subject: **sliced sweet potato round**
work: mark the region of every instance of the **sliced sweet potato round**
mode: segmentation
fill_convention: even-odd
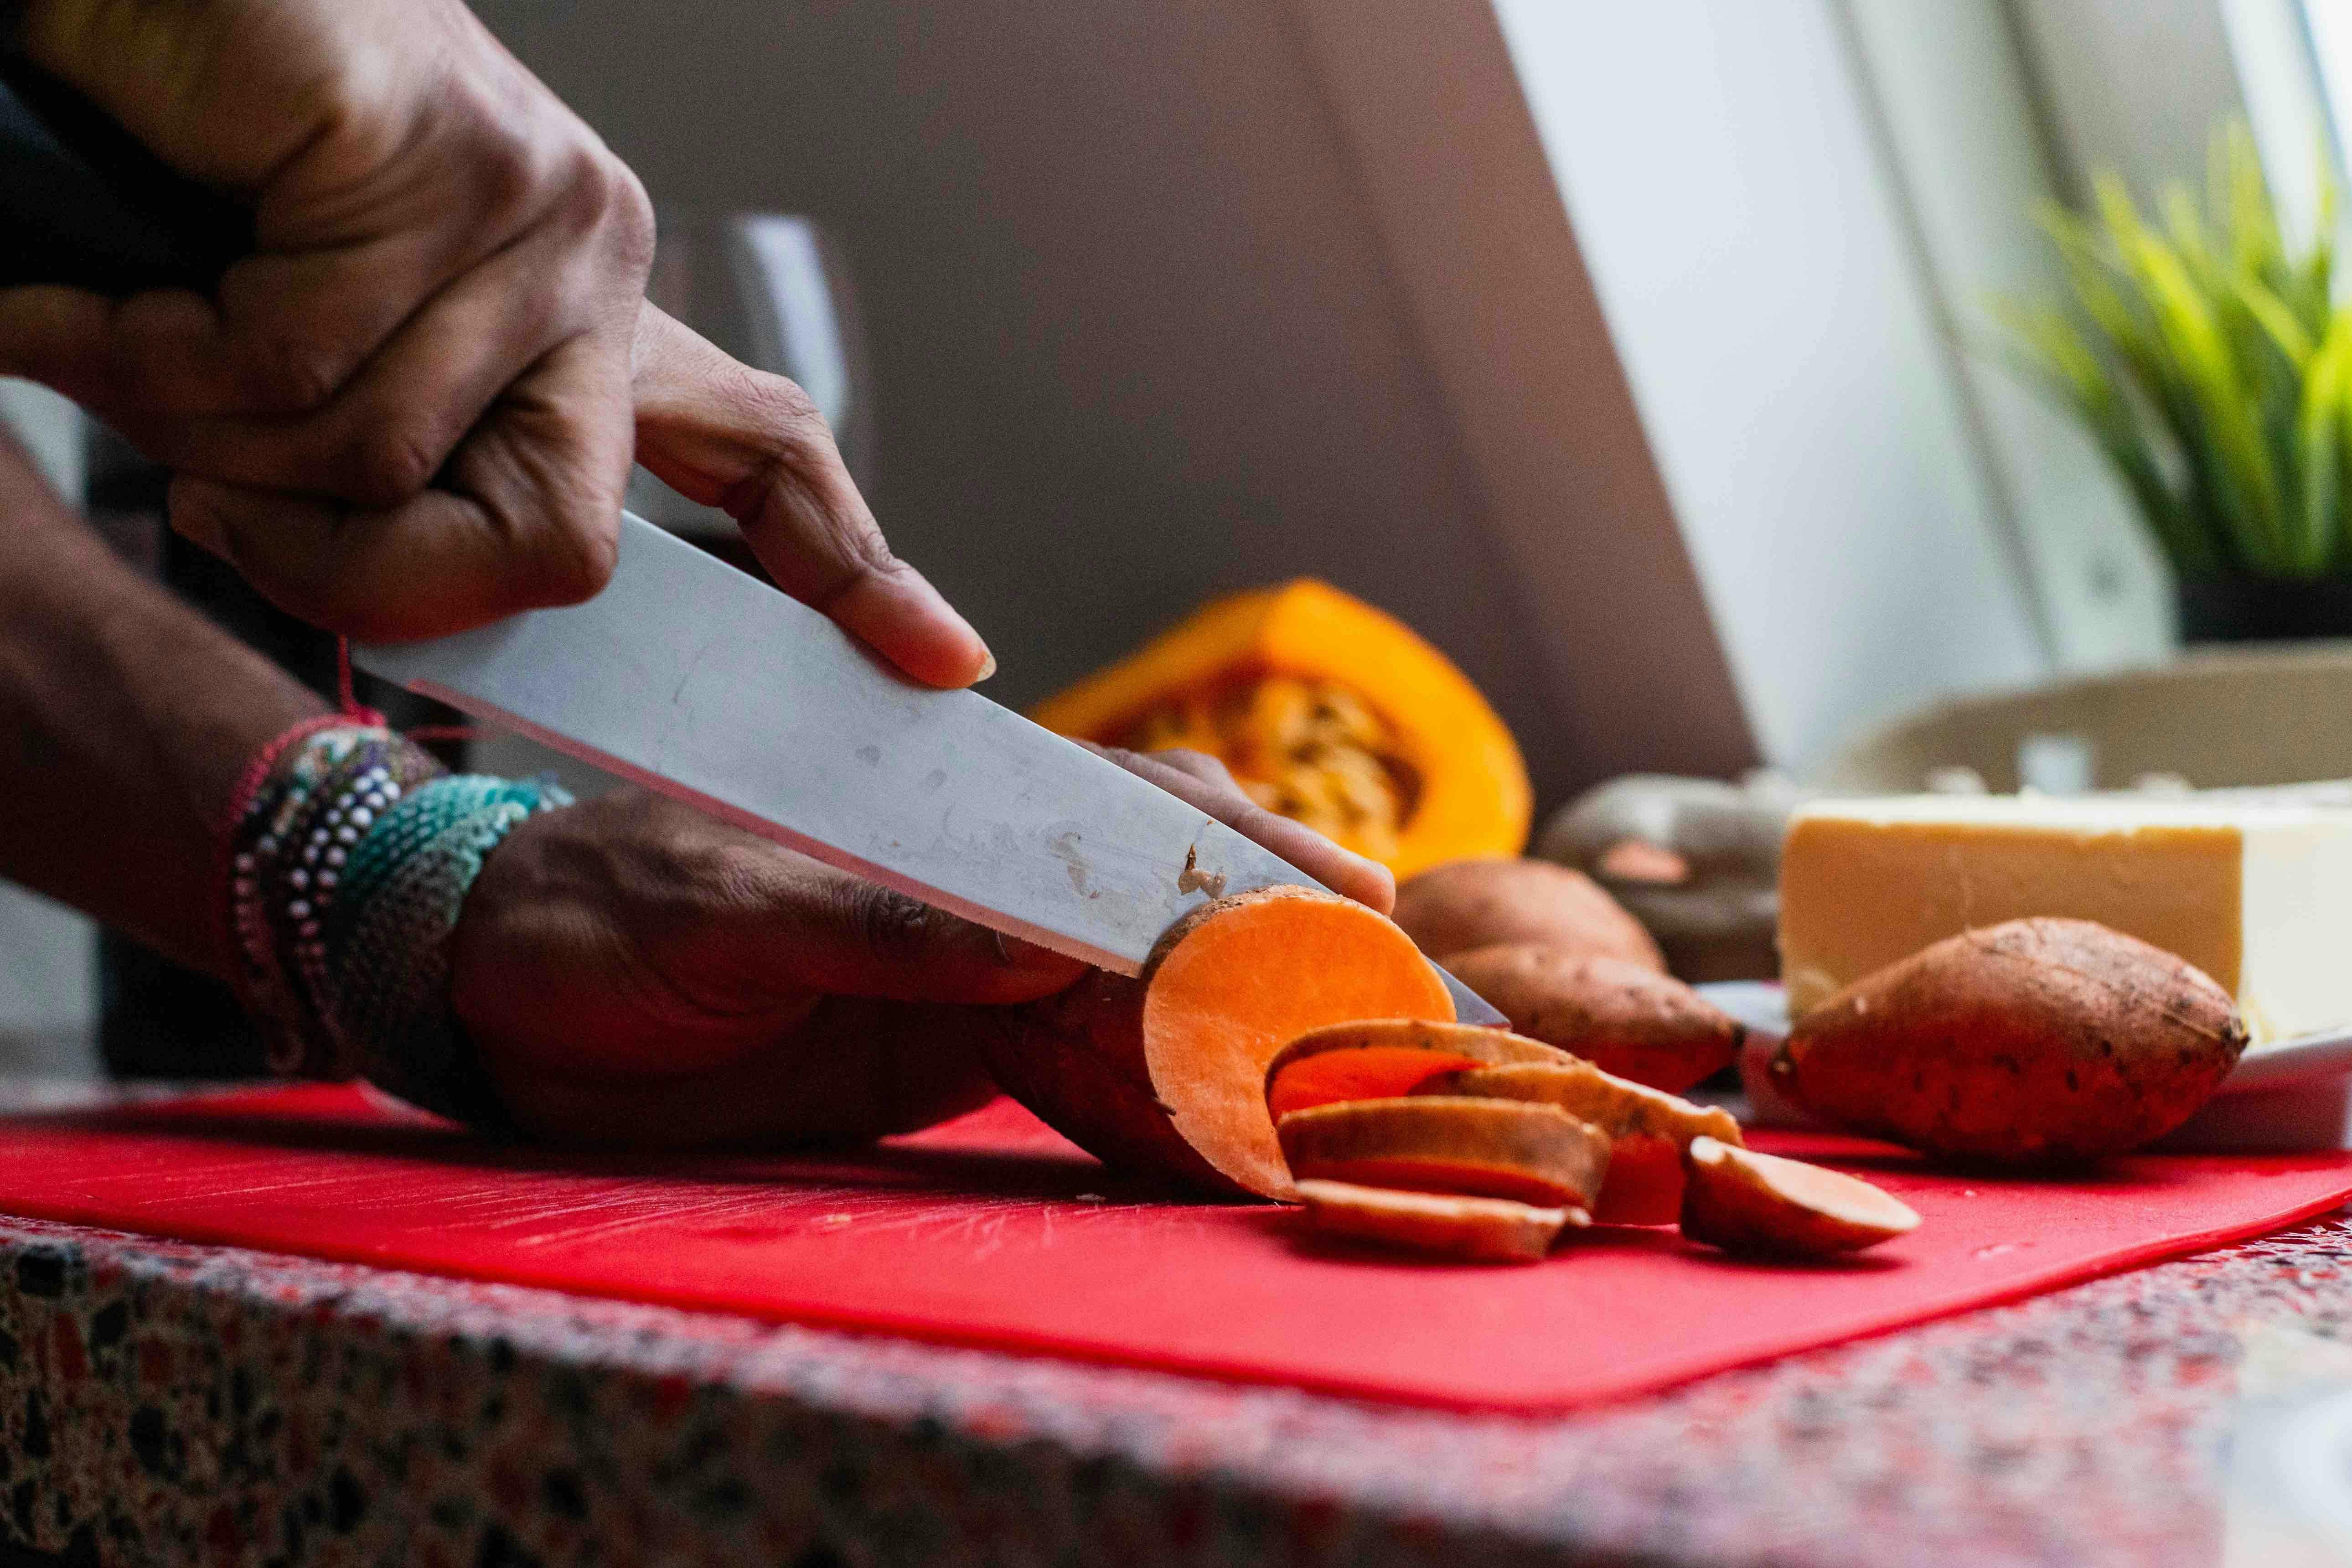
[[[1286,887],[1244,894],[1204,905],[1165,934],[1139,978],[1094,973],[1055,997],[1016,1008],[970,1008],[966,1014],[995,1082],[1055,1129],[1099,1158],[1126,1169],[1171,1176],[1210,1191],[1288,1198],[1293,1188],[1265,1100],[1265,1067],[1282,1045],[1319,1026],[1366,1016],[1453,1019],[1453,1004],[1441,978],[1399,927],[1364,906],[1323,892]]]
[[[1429,1077],[1457,1069],[1519,1063],[1561,1063],[1572,1059],[1554,1048],[1499,1029],[1465,1024],[1399,1018],[1374,1018],[1344,1022],[1312,1030],[1284,1046],[1269,1065],[1265,1080],[1268,1107],[1276,1121],[1293,1110],[1350,1100],[1372,1100],[1406,1095]]]
[[[1695,1139],[1684,1155],[1687,1173],[1680,1223],[1685,1235],[1727,1250],[1798,1257],[1828,1255],[1863,1249],[1910,1232],[1921,1222],[1916,1211],[1873,1184],[1840,1172],[1734,1146],[1709,1136]]]
[[[1291,1112],[1277,1125],[1281,1148],[1297,1179],[1327,1179],[1389,1188],[1510,1198],[1541,1206],[1575,1205],[1588,1210],[1605,1179],[1611,1143],[1603,1134],[1551,1106],[1502,1100],[1427,1096],[1335,1103]]]
[[[1516,942],[1451,954],[1443,961],[1454,975],[1505,1015],[1515,1031],[1592,1062],[1613,1074],[1673,1092],[1685,1089],[1734,1061],[1745,1034],[1741,1026],[1682,982],[1642,964],[1604,954],[1580,953],[1529,942]]]
[[[1397,1191],[1334,1181],[1309,1179],[1296,1184],[1309,1224],[1318,1231],[1409,1247],[1418,1251],[1482,1262],[1535,1262],[1543,1258],[1562,1229],[1585,1225],[1587,1217],[1581,1209],[1566,1206],[1537,1206],[1508,1199]]]
[[[1608,1135],[1613,1143],[1607,1179],[1591,1213],[1602,1224],[1671,1225],[1680,1217],[1684,1188],[1683,1151],[1697,1137],[1709,1136],[1736,1146],[1743,1142],[1737,1121],[1723,1110],[1698,1106],[1672,1094],[1611,1075],[1590,1063],[1571,1059],[1562,1063],[1523,1063],[1435,1074],[1417,1087],[1415,1093],[1503,1099],[1553,1105]]]

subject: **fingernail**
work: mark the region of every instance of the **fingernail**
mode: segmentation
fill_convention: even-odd
[[[983,648],[983,662],[974,679],[976,683],[986,680],[994,675],[998,668],[998,662],[992,653]]]

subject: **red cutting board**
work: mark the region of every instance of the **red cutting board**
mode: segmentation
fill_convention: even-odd
[[[2064,1181],[1935,1174],[1911,1156],[1852,1139],[1759,1133],[1758,1146],[1822,1158],[1879,1181],[1923,1213],[1915,1235],[1844,1263],[1800,1267],[1735,1260],[1660,1230],[1591,1231],[1534,1268],[1427,1263],[1304,1237],[1288,1212],[1273,1206],[1171,1201],[1116,1178],[1007,1102],[876,1150],[823,1156],[626,1161],[491,1148],[356,1089],[310,1087],[257,1091],[137,1110],[0,1121],[0,1213],[634,1300],[1444,1406],[1540,1411],[1607,1399],[2242,1238],[2323,1211],[2352,1195],[2352,1155],[2139,1156]]]

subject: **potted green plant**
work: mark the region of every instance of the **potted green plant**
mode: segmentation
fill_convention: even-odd
[[[2316,220],[2307,244],[2289,249],[2248,132],[2235,124],[2216,134],[2203,202],[2184,184],[2166,189],[2151,223],[2112,174],[2097,178],[2091,214],[2049,205],[2042,221],[2063,265],[2072,298],[2064,303],[2001,300],[1998,309],[2025,364],[2085,428],[2120,477],[2177,574],[2183,636],[2190,642],[2352,635],[2352,311],[2332,300],[2337,186],[2322,167]]]

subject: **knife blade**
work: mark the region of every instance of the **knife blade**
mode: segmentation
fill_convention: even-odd
[[[596,597],[433,641],[353,647],[358,667],[843,869],[899,889],[977,922],[1121,973],[1136,974],[1168,926],[1206,900],[1280,884],[1320,886],[1289,863],[1187,803],[972,690],[935,690],[910,684],[822,615],[682,540],[625,511],[616,570]],[[1501,1015],[1448,974],[1460,1017],[1500,1025]]]
[[[354,648],[360,667],[843,868],[883,882],[989,926],[1123,973],[1135,973],[1167,925],[1202,899],[1275,884],[1320,884],[1203,813],[975,693],[928,691],[899,680],[818,613],[625,512],[620,565],[606,592],[583,605],[541,612],[440,642]],[[252,248],[250,213],[171,169],[84,100],[11,50],[0,36],[0,148],[26,164],[34,203],[18,224],[30,247],[0,260],[0,282],[62,280],[115,291],[176,286],[210,293],[226,266]],[[1502,1016],[1440,967],[1464,1021],[1501,1026]]]

